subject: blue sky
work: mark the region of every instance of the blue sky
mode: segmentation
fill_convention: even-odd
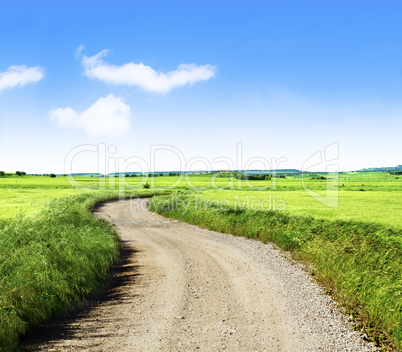
[[[166,1],[0,1],[0,170],[11,172],[21,170],[31,173],[65,172],[65,164],[74,172],[115,171],[113,164],[120,164],[119,171],[197,169],[225,169],[230,159],[236,169],[248,165],[253,169],[264,168],[263,159],[272,167],[303,169],[310,157],[330,146],[339,146],[339,155],[333,158],[341,171],[402,164],[402,44],[402,3],[398,1]],[[323,161],[310,169],[326,169],[325,157],[323,153]],[[99,158],[106,161],[107,168],[99,167]],[[64,161],[73,155],[72,164]]]

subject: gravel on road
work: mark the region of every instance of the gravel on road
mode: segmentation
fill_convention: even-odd
[[[123,258],[121,265],[115,271],[115,283],[102,297],[71,317],[49,324],[47,331],[26,342],[21,349],[30,351],[241,351],[375,351],[374,345],[365,341],[361,332],[354,330],[347,317],[340,312],[336,304],[308,274],[303,267],[273,245],[230,235],[213,232],[177,221],[172,221],[150,212],[146,208],[147,199],[109,202],[98,208],[95,215],[106,219],[114,225],[122,240]]]

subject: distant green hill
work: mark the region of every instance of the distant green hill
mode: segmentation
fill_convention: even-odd
[[[361,172],[381,172],[398,171],[402,171],[402,165],[398,165],[395,167],[389,167],[371,168],[364,168],[360,170],[357,171]]]

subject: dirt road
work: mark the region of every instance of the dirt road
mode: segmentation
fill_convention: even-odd
[[[124,262],[116,274],[116,283],[104,297],[73,317],[51,327],[45,337],[41,336],[25,345],[24,349],[32,351],[199,351],[370,351],[374,348],[363,340],[358,332],[353,332],[345,317],[338,313],[336,306],[311,279],[298,264],[294,264],[272,246],[254,241],[208,231],[176,221],[170,221],[146,210],[146,200],[110,202],[99,208],[96,215],[108,219],[116,228],[124,244]]]

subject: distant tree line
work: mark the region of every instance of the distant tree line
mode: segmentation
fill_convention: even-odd
[[[234,177],[240,180],[261,180],[259,181],[267,180],[271,180],[272,178],[272,176],[270,175],[248,175],[240,173],[239,173]]]
[[[231,176],[239,180],[261,180],[259,181],[267,180],[271,180],[273,176],[268,174],[254,175],[249,175],[241,173],[235,171],[230,174],[232,174]],[[282,176],[278,176],[281,177],[286,178],[283,175]]]
[[[21,171],[17,171],[14,173],[18,176],[25,176],[26,174],[26,172]],[[3,171],[0,171],[0,177],[11,176],[12,174],[10,173],[8,174]]]
[[[328,179],[324,176],[315,176],[310,179],[314,180],[324,180]]]
[[[157,177],[164,176],[164,174],[162,173],[151,173],[147,174],[125,174],[125,177],[138,177],[142,176],[151,177]]]

